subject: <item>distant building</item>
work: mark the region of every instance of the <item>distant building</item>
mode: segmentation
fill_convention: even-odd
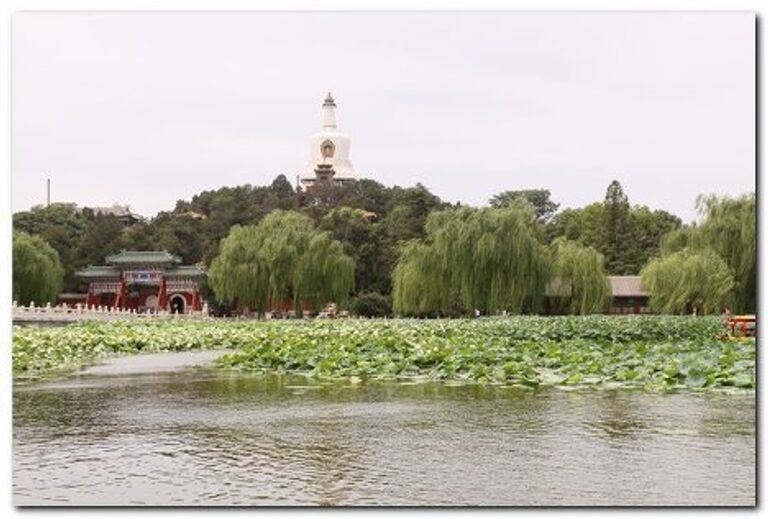
[[[335,185],[339,185],[357,180],[358,177],[349,159],[350,147],[350,138],[337,130],[335,111],[336,107],[335,100],[329,92],[322,106],[320,131],[310,136],[309,140],[310,156],[309,161],[299,177],[300,184],[305,188],[310,189],[316,185],[324,183]]]
[[[641,285],[641,280],[640,276],[608,276],[612,296],[610,313],[615,314],[638,314],[651,313],[649,299],[650,301],[650,293],[644,290]]]
[[[641,285],[640,276],[607,276],[611,292],[610,305],[606,313],[615,314],[644,314],[651,313],[650,304],[650,293],[642,289]],[[552,280],[546,288],[543,313],[549,315],[563,313],[564,310],[558,299],[570,296],[570,286],[564,286],[556,280]]]
[[[174,313],[185,313],[202,310],[202,300],[200,295],[199,284],[204,275],[203,269],[196,265],[181,265],[180,258],[165,251],[123,251],[115,255],[106,257],[105,266],[90,266],[77,272],[77,276],[88,289],[85,294],[62,294],[61,301],[71,303],[82,302],[87,305],[100,305],[122,309],[133,309],[140,312],[165,310]]]
[[[110,215],[115,216],[124,226],[130,226],[138,222],[146,220],[145,218],[137,213],[133,213],[128,205],[113,204],[111,207],[83,207],[76,210],[81,213],[86,210],[90,210],[95,215]]]
[[[186,216],[193,219],[198,220],[204,220],[207,218],[205,214],[200,213],[193,211],[190,210],[179,214],[179,216]]]

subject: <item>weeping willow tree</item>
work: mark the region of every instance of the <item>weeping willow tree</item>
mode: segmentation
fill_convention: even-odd
[[[661,256],[666,256],[682,250],[686,248],[693,248],[692,245],[693,237],[698,231],[697,223],[683,226],[664,235],[660,241],[659,252]]]
[[[293,293],[294,301],[308,301],[316,309],[330,301],[334,301],[340,304],[345,304],[350,293],[354,286],[355,263],[352,259],[344,254],[343,246],[340,242],[331,239],[329,233],[317,233],[310,238],[303,254],[299,255],[293,272]]]
[[[694,250],[687,248],[672,254],[651,260],[641,271],[641,281],[644,288],[651,293],[650,305],[655,312],[678,314],[686,313],[707,314],[720,312],[725,305],[730,304],[733,296],[734,280],[733,271],[719,255],[710,249]]]
[[[235,300],[242,306],[252,308],[261,313],[266,311],[273,302],[292,300],[297,315],[301,315],[301,306],[303,302],[309,303],[315,311],[331,300],[341,305],[345,303],[354,285],[354,261],[344,254],[341,243],[331,239],[328,233],[316,230],[311,220],[300,213],[276,210],[272,212],[257,225],[233,227],[228,236],[221,243],[219,255],[212,261],[208,274],[210,285],[219,301],[231,302]]]
[[[261,255],[260,245],[264,240],[264,232],[256,226],[234,226],[227,237],[220,243],[220,252],[213,260],[207,274],[208,283],[219,301],[225,302],[237,301],[241,306],[255,309],[259,313],[266,311],[270,300],[274,298],[273,288],[270,284],[270,270],[267,265],[266,259]]]
[[[592,247],[587,247],[563,238],[558,238],[551,246],[552,258],[552,281],[550,286],[554,289],[560,309],[569,313],[582,315],[601,312],[605,308],[610,296],[610,287],[605,274],[603,256]]]
[[[434,248],[417,240],[412,240],[405,243],[400,249],[400,258],[393,271],[392,277],[393,289],[393,307],[396,313],[415,315],[422,315],[450,308],[450,296],[453,289],[444,263],[440,261]]]
[[[417,314],[446,311],[458,305],[469,311],[476,309],[489,315],[503,310],[513,313],[536,311],[541,303],[549,274],[547,253],[536,237],[534,215],[529,205],[515,202],[510,207],[474,209],[466,207],[430,213],[426,223],[426,242],[411,241],[403,247],[393,274],[393,299],[395,310],[403,314]]]
[[[705,219],[699,227],[698,246],[711,248],[723,259],[734,272],[734,291],[733,306],[738,311],[755,311],[757,291],[756,234],[756,201],[753,193],[736,198],[711,196],[700,196],[697,200],[697,208]]]
[[[704,195],[697,197],[696,206],[702,219],[699,223],[679,229],[665,236],[661,249],[662,255],[668,255],[686,248],[697,251],[708,249],[720,256],[733,271],[734,281],[732,302],[735,310],[739,312],[754,311],[756,307],[757,277],[756,250],[756,202],[754,194],[748,194],[738,197]]]
[[[22,232],[14,231],[12,242],[12,287],[13,299],[22,305],[27,305],[31,302],[40,303],[55,302],[63,282],[64,271],[61,265],[58,253],[46,242],[42,238]]]

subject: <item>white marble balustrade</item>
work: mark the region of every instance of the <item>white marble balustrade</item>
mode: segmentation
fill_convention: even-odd
[[[208,305],[204,303],[202,311],[196,311],[183,314],[172,314],[166,310],[154,311],[148,310],[142,313],[133,310],[104,306],[77,304],[72,307],[62,304],[55,306],[48,303],[44,306],[36,306],[33,301],[27,306],[20,306],[13,300],[12,307],[12,322],[48,322],[91,321],[110,321],[134,319],[154,319],[163,318],[186,319],[206,319],[210,318]]]

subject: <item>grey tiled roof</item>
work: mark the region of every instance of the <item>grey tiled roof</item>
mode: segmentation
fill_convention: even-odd
[[[75,276],[85,279],[102,279],[119,278],[122,268],[114,266],[94,266],[92,265],[77,272]],[[196,265],[180,265],[178,266],[169,266],[164,272],[165,277],[200,277],[205,274],[204,270],[200,267]]]
[[[608,276],[609,282],[611,286],[611,292],[614,297],[627,297],[648,296],[650,294],[642,288],[640,276]]]
[[[114,205],[106,207],[83,207],[91,210],[95,214],[108,214],[113,215],[117,217],[132,217],[138,220],[142,220],[145,218],[140,215],[131,211],[129,206],[127,205],[114,204]]]
[[[124,250],[119,253],[106,258],[106,263],[114,265],[119,264],[177,264],[181,262],[180,258],[166,251],[126,251]]]
[[[116,278],[120,276],[120,271],[111,266],[89,266],[75,273],[77,277],[86,278]]]
[[[179,266],[175,268],[168,269],[165,273],[166,277],[173,277],[177,276],[190,277],[196,277],[204,275],[204,271],[199,267],[195,265],[191,265],[187,266]]]
[[[651,295],[647,291],[643,290],[641,286],[640,276],[607,276],[610,286],[612,297],[642,297]],[[545,292],[546,296],[559,297],[566,297],[570,295],[571,291],[571,286],[564,286],[556,278],[547,285]]]

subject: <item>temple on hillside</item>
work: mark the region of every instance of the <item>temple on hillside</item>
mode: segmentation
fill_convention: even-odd
[[[127,227],[146,220],[144,217],[131,211],[130,206],[126,205],[121,205],[116,203],[109,207],[88,207],[76,208],[76,211],[82,214],[86,211],[90,211],[95,215],[113,215],[123,225]]]
[[[196,265],[181,265],[180,258],[165,251],[124,251],[106,258],[106,266],[90,266],[76,273],[77,277],[87,286],[87,293],[82,295],[84,304],[135,310],[142,313],[148,311],[167,311],[171,313],[188,313],[192,311],[200,311],[202,307],[199,285],[204,275],[202,268]]]
[[[336,105],[334,98],[329,92],[322,106],[320,131],[310,136],[309,142],[310,150],[310,158],[307,165],[299,176],[299,181],[303,187],[308,188],[323,183],[339,185],[357,180],[358,178],[349,159],[350,145],[350,138],[337,130],[336,117],[335,113]]]

